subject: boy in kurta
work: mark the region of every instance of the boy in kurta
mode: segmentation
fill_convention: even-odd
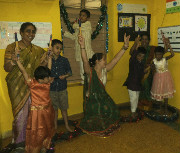
[[[91,46],[91,35],[92,33],[91,22],[87,20],[90,18],[90,12],[88,10],[84,9],[80,11],[80,15],[79,17],[81,24],[82,22],[81,27],[81,29],[82,33],[81,33],[85,40],[85,48],[87,55],[88,60],[90,58],[91,58],[94,53]],[[79,29],[79,25],[78,23],[74,23],[73,26],[74,30],[75,28],[75,33],[71,34],[70,32],[65,31],[64,36],[73,40],[75,40],[75,55],[76,61],[79,61],[80,65],[80,71],[81,79],[84,80],[84,74],[83,76],[84,72],[83,65],[81,57],[81,53],[80,46],[78,42]]]

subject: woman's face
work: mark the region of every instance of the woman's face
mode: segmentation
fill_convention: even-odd
[[[36,32],[35,28],[31,25],[27,26],[25,30],[23,30],[25,31],[20,33],[22,38],[22,40],[27,41],[25,42],[30,42],[34,39]]]
[[[104,54],[102,58],[103,59],[97,60],[97,65],[98,63],[101,68],[105,68],[107,63],[106,56]]]
[[[150,43],[148,36],[144,35],[143,35],[141,39],[141,45],[142,47],[147,48],[149,45],[149,41]]]

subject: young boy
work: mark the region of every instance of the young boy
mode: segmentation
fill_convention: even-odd
[[[137,108],[139,96],[139,94],[142,89],[141,85],[141,81],[143,77],[144,73],[144,63],[142,62],[146,53],[146,52],[145,48],[141,47],[138,48],[138,49],[131,54],[131,57],[129,61],[129,73],[127,78],[124,84],[125,87],[126,85],[128,90],[130,101],[131,107],[132,117],[135,117],[136,114],[135,113]]]
[[[50,91],[50,95],[54,109],[55,109],[55,129],[57,129],[58,112],[58,108],[61,110],[62,116],[64,120],[66,129],[70,132],[74,132],[73,131],[70,127],[69,128],[67,111],[68,107],[68,99],[67,86],[67,82],[66,78],[72,75],[71,67],[67,58],[61,56],[60,53],[62,49],[63,45],[61,41],[57,39],[53,39],[55,40],[52,40],[52,52],[53,54],[51,72],[51,77],[55,78],[54,79],[54,80],[51,84]]]
[[[80,15],[79,18],[82,24],[81,25],[82,36],[84,37],[85,41],[85,48],[87,55],[88,59],[91,58],[94,53],[92,50],[91,43],[91,35],[92,33],[91,22],[87,20],[90,18],[90,12],[88,10],[84,9],[80,11]],[[80,71],[81,79],[84,80],[84,74],[83,76],[84,72],[83,65],[81,57],[81,53],[80,46],[78,42],[79,29],[79,25],[77,22],[73,24],[73,28],[75,29],[75,33],[74,34],[68,33],[70,32],[65,31],[64,36],[73,40],[75,40],[75,55],[76,61],[79,61],[80,65]]]

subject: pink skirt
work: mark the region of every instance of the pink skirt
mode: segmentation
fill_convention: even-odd
[[[158,73],[157,71],[154,75],[153,80],[151,91],[152,100],[153,99],[154,99],[158,101],[162,101],[165,98],[172,98],[175,92],[175,90],[173,80],[171,75],[169,71],[165,71],[167,72]]]

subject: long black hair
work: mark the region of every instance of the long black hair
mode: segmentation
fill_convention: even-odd
[[[51,73],[50,69],[48,67],[40,66],[38,67],[37,67],[34,73],[34,76],[36,80],[43,79],[46,77],[50,77],[50,73]]]

